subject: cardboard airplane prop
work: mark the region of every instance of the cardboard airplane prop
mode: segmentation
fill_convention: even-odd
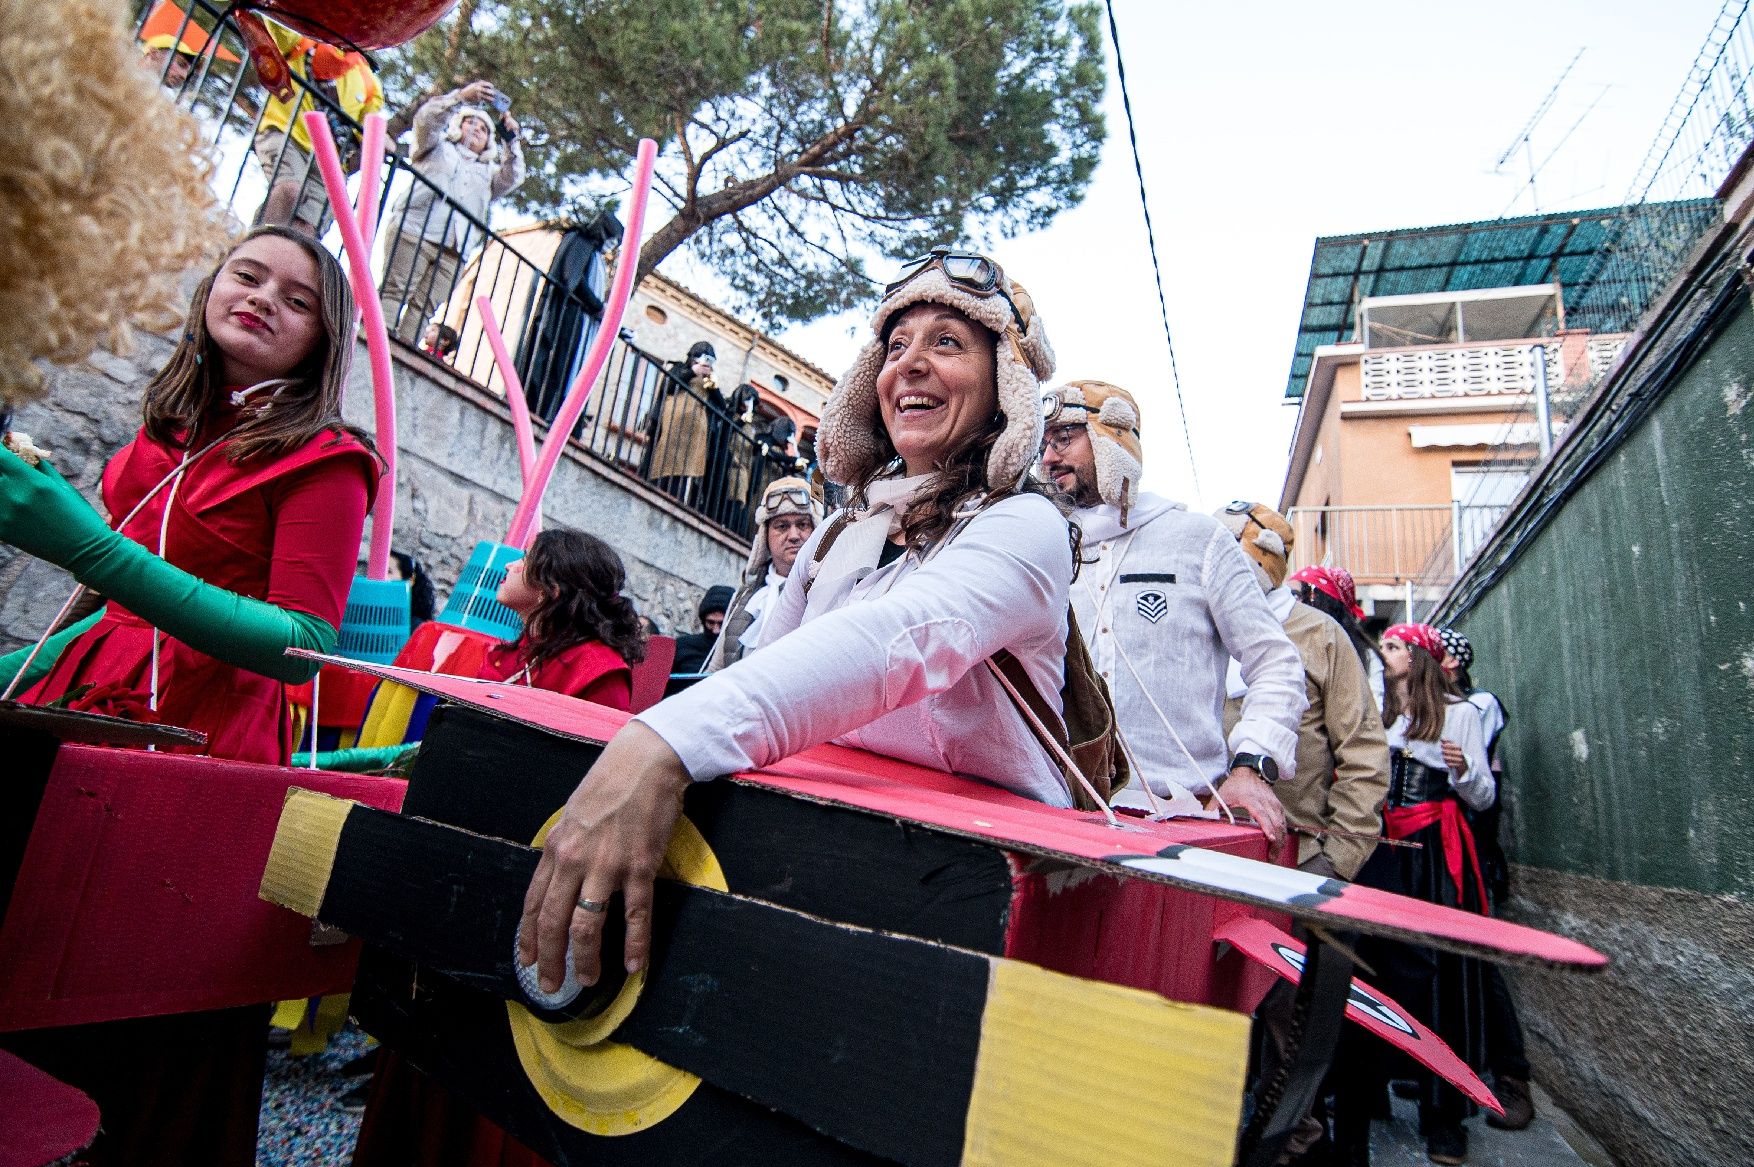
[[[1321,936],[1365,931],[1496,959],[1598,969],[1604,957],[1563,938],[1270,865],[1258,830],[1214,822],[1150,823],[1045,807],[982,784],[832,745],[689,791],[659,896],[652,967],[553,1008],[520,979],[514,955],[518,917],[538,845],[574,786],[626,715],[539,690],[359,665],[362,670],[441,697],[399,817],[313,794],[291,793],[263,883],[263,896],[367,939],[354,1008],[366,1028],[556,1163],[1199,1163],[1268,1162],[1316,1086],[1346,1005],[1490,1107],[1490,1093],[1428,1030],[1383,1022],[1406,1017],[1380,994],[1352,983],[1350,962]],[[1305,1043],[1238,1146],[1248,1018],[1274,975],[1295,978],[1294,943],[1271,925],[1289,915],[1313,930],[1298,1000]]]

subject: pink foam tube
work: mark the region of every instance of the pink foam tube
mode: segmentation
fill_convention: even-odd
[[[386,118],[380,111],[367,114],[364,120],[358,206],[358,222],[365,247],[369,251],[374,244],[380,195],[380,178],[385,147]]]
[[[369,253],[373,246],[377,221],[377,210],[380,193],[380,177],[384,146],[386,119],[380,111],[366,115],[364,122],[357,217],[365,249]],[[364,310],[356,304],[355,327],[359,325]]]
[[[396,471],[396,416],[389,342],[375,281],[370,268],[370,253],[348,199],[345,178],[329,125],[323,114],[312,110],[303,117],[345,247],[355,299],[363,317],[373,384],[378,451],[385,464],[372,514],[372,529],[366,569],[367,579],[386,580],[394,522]]]
[[[522,487],[526,492],[534,479],[536,460],[533,430],[522,385],[498,324],[490,297],[482,293],[475,301],[482,331],[487,340],[500,375],[512,421],[519,455]]]
[[[605,364],[618,334],[623,314],[632,293],[645,212],[657,150],[656,142],[650,139],[639,140],[634,180],[627,211],[627,218],[613,282],[598,335],[549,432],[533,481],[526,489],[508,531],[507,544],[523,548],[532,534],[535,516],[540,510],[544,493],[588,399],[592,387]]]

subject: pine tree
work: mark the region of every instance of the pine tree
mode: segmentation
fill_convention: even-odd
[[[525,210],[588,218],[580,203],[591,178],[627,173],[638,137],[655,137],[662,146],[655,192],[670,208],[638,257],[642,277],[683,247],[726,278],[742,310],[770,324],[811,319],[868,300],[876,291],[866,263],[907,258],[942,242],[982,243],[1044,225],[1083,197],[1106,133],[1100,107],[1106,79],[1096,7],[1051,0],[744,0],[480,0],[412,44],[391,66],[401,92],[428,94],[480,75],[511,96],[526,133],[532,175],[516,196]]]

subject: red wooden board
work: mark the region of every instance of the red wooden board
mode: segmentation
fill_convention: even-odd
[[[1607,957],[1576,941],[1520,925],[1215,851],[1210,843],[1240,828],[1183,820],[1154,823],[1129,818],[1110,826],[1100,813],[1052,808],[985,784],[843,747],[824,744],[764,769],[730,776],[734,780],[909,821],[931,829],[995,842],[1011,849],[1191,890],[1291,915],[1319,927],[1361,931],[1492,960],[1539,963],[1592,971],[1606,966]],[[577,740],[603,743],[627,721],[629,715],[542,690],[448,677],[325,657],[294,650],[294,654],[346,665],[512,720]]]
[[[1386,995],[1354,977],[1346,1009],[1347,1017],[1401,1050],[1450,1083],[1476,1103],[1502,1115],[1504,1109],[1481,1079],[1442,1039]],[[1306,946],[1262,919],[1236,919],[1213,934],[1215,940],[1228,942],[1282,978],[1296,985],[1302,975]]]
[[[347,991],[357,962],[357,942],[312,947],[310,921],[258,899],[257,890],[288,787],[297,785],[391,810],[399,808],[405,784],[399,780],[278,767],[193,756],[63,745],[53,765],[0,934],[0,1031],[209,1009]]]
[[[0,1050],[0,1167],[43,1167],[61,1160],[89,1146],[96,1136],[100,1119],[98,1107],[87,1095],[39,1070],[4,1050]]]

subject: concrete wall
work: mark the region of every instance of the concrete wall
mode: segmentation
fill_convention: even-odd
[[[398,349],[396,365],[400,457],[395,548],[416,553],[433,576],[442,602],[477,540],[503,538],[519,493],[519,469],[505,405],[443,367]],[[590,530],[616,547],[628,568],[630,597],[668,633],[696,629],[695,606],[707,585],[736,582],[747,550],[722,531],[676,506],[669,498],[573,447],[559,464],[547,496],[546,521]],[[15,425],[52,451],[62,472],[93,499],[103,463],[137,431],[140,389],[171,352],[169,341],[147,335],[128,358],[101,352],[89,366],[55,373],[48,396],[21,409]],[[0,648],[8,649],[40,635],[73,585],[65,573],[0,545]],[[345,413],[348,419],[371,429],[371,390],[364,344],[358,347]]]
[[[1723,331],[1671,382],[1632,382],[1613,390],[1623,402],[1646,393],[1663,394],[1653,412],[1588,475],[1457,621],[1477,646],[1476,680],[1504,697],[1511,718],[1504,736],[1507,820],[1518,879],[1512,914],[1595,945],[1614,957],[1614,967],[1597,979],[1528,972],[1517,977],[1538,1078],[1624,1165],[1754,1164],[1754,959],[1754,809],[1746,773],[1754,758],[1754,611],[1750,611],[1749,533],[1754,517],[1754,312],[1740,291],[1740,303]]]

